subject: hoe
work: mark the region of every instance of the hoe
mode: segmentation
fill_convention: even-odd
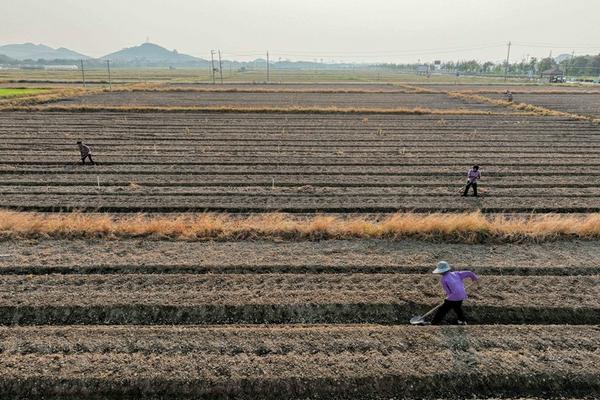
[[[425,318],[430,315],[432,314],[444,304],[442,303],[441,303],[423,315],[417,316],[412,317],[410,320],[410,324],[413,325],[424,325],[425,323]]]

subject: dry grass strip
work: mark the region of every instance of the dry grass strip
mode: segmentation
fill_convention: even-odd
[[[547,116],[562,117],[577,120],[590,121],[596,123],[600,121],[600,120],[590,117],[577,114],[550,109],[543,107],[525,103],[511,102],[499,99],[493,99],[488,97],[475,94],[471,94],[460,92],[447,92],[448,96],[460,99],[481,102],[503,107],[511,108],[517,111],[522,111],[531,114],[543,116]]]
[[[15,105],[11,106],[0,107],[0,110],[8,111],[65,112],[113,112],[136,113],[170,112],[179,113],[254,113],[277,114],[380,114],[399,115],[403,114],[414,115],[483,115],[487,116],[500,115],[512,115],[511,113],[465,109],[461,108],[455,109],[435,109],[419,107],[411,108],[380,108],[358,107],[316,107],[294,106],[288,107],[262,106],[250,107],[233,105],[229,106],[133,106],[129,105],[117,106],[93,105]]]
[[[0,237],[7,238],[52,237],[61,238],[99,237],[112,238],[147,237],[165,238],[179,240],[200,240],[275,239],[298,240],[339,239],[365,239],[382,238],[391,239],[414,238],[426,240],[445,240],[469,243],[489,242],[547,241],[570,238],[591,239],[600,238],[600,214],[588,214],[584,216],[574,216],[554,214],[523,216],[487,216],[478,212],[453,214],[424,214],[399,213],[380,219],[356,216],[342,217],[323,215],[299,217],[281,213],[266,213],[247,216],[236,216],[225,214],[202,214],[167,216],[154,216],[142,215],[124,216],[105,214],[61,213],[50,214],[10,211],[0,211]]]
[[[46,92],[39,94],[27,96],[22,96],[15,98],[11,98],[0,100],[0,110],[5,111],[10,111],[21,108],[27,109],[29,107],[58,101],[74,97],[80,97],[103,92],[106,89],[66,88],[60,89],[52,89]]]
[[[134,84],[117,87],[111,91],[116,92],[171,92],[175,93],[180,92],[207,93],[304,93],[327,94],[351,94],[355,93],[360,94],[412,94],[416,92],[412,89],[391,89],[387,90],[377,89],[369,89],[364,87],[358,88],[319,88],[319,83],[311,88],[306,88],[280,87],[276,84],[269,87],[260,86],[258,87],[250,86],[246,87],[210,86],[191,86],[187,87],[181,86],[171,86],[167,84],[155,83],[138,83]]]

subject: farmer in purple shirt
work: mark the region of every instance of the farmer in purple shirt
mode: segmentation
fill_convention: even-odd
[[[472,168],[468,173],[468,179],[467,184],[464,191],[463,196],[467,196],[470,187],[474,188],[473,189],[474,196],[477,197],[477,180],[481,178],[481,175],[479,171],[479,167],[480,166],[476,165],[472,167]]]
[[[437,267],[432,273],[441,275],[440,283],[446,294],[446,297],[442,306],[437,311],[432,321],[433,326],[439,324],[450,309],[454,310],[458,318],[458,325],[467,325],[466,320],[462,308],[462,303],[467,297],[463,281],[467,278],[471,279],[477,285],[476,290],[479,286],[478,276],[470,271],[453,271],[449,264],[445,261],[439,261]]]

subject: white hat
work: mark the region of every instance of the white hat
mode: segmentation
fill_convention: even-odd
[[[451,269],[450,265],[445,261],[439,261],[437,264],[437,268],[432,272],[435,274],[441,274],[450,271]]]

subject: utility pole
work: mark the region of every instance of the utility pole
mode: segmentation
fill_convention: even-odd
[[[84,89],[86,86],[85,75],[83,59],[81,61],[80,59],[81,65],[82,81]]]
[[[574,51],[572,51],[571,57],[565,68],[565,79],[569,78],[568,77],[568,71],[569,69],[572,65],[574,57]]]
[[[112,90],[111,71],[110,66],[110,60],[106,60],[107,66],[108,76],[109,86],[109,90],[113,91]]]
[[[220,49],[218,50],[219,64],[220,79],[222,86],[223,84],[223,77],[222,64],[221,53]]]
[[[216,83],[215,78],[214,58],[215,51],[216,50],[211,50],[211,67],[212,79],[214,85]]]
[[[267,73],[267,83],[269,83],[270,79],[270,64],[269,57],[269,53],[267,50],[267,55],[266,53],[267,59],[266,71]]]
[[[508,75],[509,63],[511,46],[511,42],[509,40],[508,46],[508,50],[506,62],[505,71],[505,82],[507,81]]]

